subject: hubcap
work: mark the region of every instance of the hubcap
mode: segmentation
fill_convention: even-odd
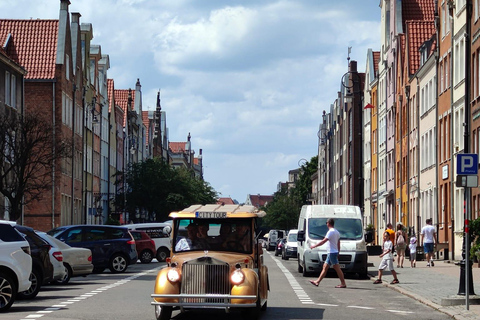
[[[9,303],[12,298],[13,290],[11,285],[6,279],[2,278],[0,278],[0,307],[4,307],[5,306]]]
[[[26,295],[30,295],[34,293],[38,285],[38,280],[34,272],[31,272],[30,277],[31,284],[30,288],[26,291],[25,292]]]

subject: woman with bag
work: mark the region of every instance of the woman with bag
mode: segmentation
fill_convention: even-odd
[[[405,258],[406,242],[406,235],[403,229],[403,225],[402,224],[398,224],[397,226],[397,230],[395,234],[395,245],[397,253],[397,268],[403,268],[404,258]]]

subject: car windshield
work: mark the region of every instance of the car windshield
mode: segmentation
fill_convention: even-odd
[[[252,227],[250,219],[176,219],[174,222],[174,229],[173,233],[174,239],[174,252],[197,251],[211,250],[214,251],[224,251],[244,253],[252,253]]]
[[[293,234],[289,234],[288,237],[288,242],[297,242],[297,234],[295,233],[291,233]]]
[[[58,227],[56,228],[55,228],[47,232],[48,235],[55,237],[67,228],[62,227]]]
[[[360,219],[340,218],[342,219],[335,219],[335,228],[340,234],[340,240],[358,240],[362,239],[362,225]],[[328,231],[328,226],[327,228],[326,222],[328,218],[309,218],[308,221],[308,234],[311,239],[318,240],[322,240],[325,236]]]

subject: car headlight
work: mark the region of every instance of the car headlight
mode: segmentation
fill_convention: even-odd
[[[245,276],[243,272],[239,269],[236,269],[231,275],[230,279],[233,284],[238,285],[244,282]]]
[[[180,279],[180,274],[178,269],[174,268],[173,268],[168,271],[167,276],[168,280],[173,283],[178,282]]]

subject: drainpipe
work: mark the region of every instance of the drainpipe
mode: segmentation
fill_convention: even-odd
[[[453,261],[455,258],[455,226],[454,205],[454,201],[451,201],[450,204],[451,231],[451,237],[450,237],[452,244],[451,243],[452,248],[451,255]],[[451,57],[449,67],[450,80],[449,78],[450,85],[450,98],[451,118],[454,113],[453,108],[454,103],[453,92],[453,68],[454,54],[454,50],[451,49]],[[454,41],[453,37],[454,27],[454,20],[452,15],[451,18],[451,28],[450,33],[451,43],[450,48],[454,48]],[[454,188],[453,183],[450,189],[450,199],[454,200]],[[449,14],[452,13],[453,16],[454,3],[452,1],[449,5]],[[453,141],[453,127],[454,126],[450,125],[450,140]],[[453,164],[452,162],[450,173],[452,178],[453,178],[455,172],[454,171]],[[438,191],[435,199],[438,206],[438,196],[439,198]],[[453,147],[453,143],[450,143],[452,148],[452,157],[454,151]],[[437,120],[438,118],[438,104],[437,106]],[[437,167],[437,178],[438,176],[438,165]],[[439,186],[439,183],[436,184]]]
[[[76,116],[75,118],[76,111],[75,113],[76,107],[76,92],[77,88],[75,82],[73,85],[73,92],[72,97],[73,95],[72,101],[73,99],[72,106],[73,110],[72,115],[72,175],[71,196],[71,211],[70,224],[74,224],[74,217],[75,189],[75,122]]]
[[[53,140],[53,146],[52,151],[53,155],[52,166],[52,229],[55,228],[55,164],[56,166],[55,155],[56,151],[55,146],[56,138],[55,131],[56,127],[55,118],[56,111],[55,104],[56,103],[55,94],[56,89],[55,82],[53,82],[52,93],[52,109],[53,113],[52,118],[53,130],[52,128]]]

